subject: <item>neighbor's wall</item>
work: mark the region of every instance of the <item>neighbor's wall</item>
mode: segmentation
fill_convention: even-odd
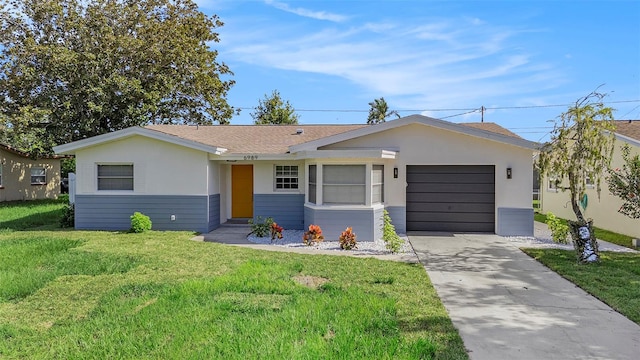
[[[0,149],[0,167],[2,167],[2,177],[0,185],[0,202],[5,201],[48,199],[56,199],[60,194],[60,186],[61,182],[60,171],[60,159],[38,159],[34,160]],[[40,167],[45,168],[46,184],[31,185],[31,167]]]
[[[129,217],[133,211],[139,211],[150,216],[153,223],[153,228],[159,230],[189,230],[205,232],[219,224],[219,214],[211,213],[211,209],[219,208],[219,199],[215,195],[215,175],[218,169],[210,165],[207,153],[140,136],[131,137],[81,150],[76,155],[77,190],[76,197],[76,228],[85,229],[106,229],[121,230],[128,229],[130,225]],[[97,166],[101,164],[133,164],[134,172],[134,191],[97,191]]]
[[[609,194],[607,180],[603,177],[601,180],[601,192],[599,200],[597,191],[595,187],[588,188],[586,192],[588,199],[587,209],[583,211],[583,215],[587,218],[592,218],[596,227],[635,237],[640,239],[640,219],[632,219],[618,212],[623,202],[618,198]],[[576,218],[569,201],[570,195],[569,191],[565,191],[549,189],[549,181],[548,177],[543,177],[540,190],[541,198],[541,209],[542,213],[551,212],[560,218],[575,220]],[[615,144],[614,152],[611,165],[612,168],[621,168],[623,163],[620,149],[625,143],[618,139]],[[632,154],[640,154],[640,146],[630,144],[632,150]],[[566,182],[560,186],[565,186],[569,183]]]
[[[532,150],[422,125],[417,123],[327,146],[320,149],[380,148],[399,151],[394,161],[385,161],[385,205],[389,210],[399,232],[405,229],[403,216],[399,215],[406,212],[406,165],[495,165],[495,182],[496,230],[499,229],[498,223],[499,219],[498,208],[513,209],[532,209],[531,189],[533,185],[532,174],[533,169]],[[506,168],[512,168],[512,179],[506,179]],[[393,178],[393,167],[399,168],[398,179]]]

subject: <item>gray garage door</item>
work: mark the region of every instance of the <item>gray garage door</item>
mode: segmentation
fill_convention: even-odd
[[[437,231],[460,232],[494,232],[495,206],[495,166],[407,166],[406,225],[408,231]]]

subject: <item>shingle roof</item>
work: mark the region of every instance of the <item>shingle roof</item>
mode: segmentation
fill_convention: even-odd
[[[489,122],[476,122],[472,123],[460,123],[460,125],[468,126],[474,128],[483,130],[517,138],[521,138],[520,136],[501,126],[495,123]]]
[[[636,140],[640,140],[640,120],[616,120],[615,123],[616,129],[616,133]]]
[[[372,125],[225,125],[203,126],[171,125],[151,125],[146,128],[204,144],[219,147],[226,148],[229,153],[276,154],[283,154],[288,152],[290,146],[300,144],[321,138]],[[304,130],[301,134],[296,133],[298,129]]]
[[[5,144],[0,144],[0,149],[7,151],[20,156],[22,157],[29,158],[30,154],[17,149]],[[45,156],[39,156],[38,159],[59,159],[66,158],[66,156],[60,155],[47,155]]]
[[[289,147],[354,130],[375,125],[358,124],[352,125],[224,125],[202,126],[174,125],[149,125],[144,128],[211,146],[226,148],[228,153],[251,154],[283,154],[289,152]],[[494,123],[465,123],[461,125],[504,135],[520,138],[518,135]],[[297,134],[298,130],[303,130],[302,134]]]

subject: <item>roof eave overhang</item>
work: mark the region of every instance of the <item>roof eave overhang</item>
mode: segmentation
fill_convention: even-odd
[[[128,138],[134,136],[141,136],[205,152],[211,154],[220,155],[225,153],[227,149],[221,147],[211,146],[153,130],[147,129],[140,127],[131,127],[125,129],[77,141],[70,143],[57,146],[53,148],[54,152],[58,154],[75,155],[76,151],[95,146],[105,144],[111,142]]]
[[[346,132],[305,143],[292,146],[289,149],[292,153],[304,151],[309,151],[316,150],[321,147],[388,130],[411,124],[420,124],[480,138],[507,144],[531,150],[536,150],[540,147],[539,143],[523,139],[471,127],[442,120],[419,115],[412,115],[399,119]]]

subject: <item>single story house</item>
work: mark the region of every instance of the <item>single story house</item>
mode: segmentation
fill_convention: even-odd
[[[311,224],[320,225],[327,239],[337,239],[341,231],[350,225],[361,241],[370,241],[381,237],[383,209],[388,210],[397,231],[489,232],[504,235],[533,235],[532,184],[532,155],[538,144],[524,139],[493,123],[458,124],[419,115],[413,115],[376,125],[222,125],[214,126],[161,125],[129,128],[55,147],[56,153],[76,156],[76,229],[128,229],[130,215],[137,210],[151,216],[154,229],[193,230],[206,233],[231,219],[271,217],[286,229],[305,229]]]
[[[581,208],[585,217],[594,219],[594,226],[618,233],[640,238],[640,219],[632,219],[618,212],[622,204],[622,200],[610,194],[606,180],[603,177],[601,185],[602,189],[599,197],[594,182],[588,183],[585,193],[587,197],[586,208]],[[576,219],[569,203],[570,196],[568,191],[559,190],[563,185],[557,186],[555,179],[544,177],[541,183],[541,212],[553,212],[556,216],[567,219]],[[640,154],[640,120],[615,120],[615,140],[614,151],[611,164],[611,168],[621,168],[623,163],[621,152],[621,147],[626,144],[630,146],[632,154]]]
[[[7,145],[0,144],[0,202],[21,200],[54,199],[58,197],[60,193],[60,156],[43,157],[35,159],[30,158],[28,154]]]

